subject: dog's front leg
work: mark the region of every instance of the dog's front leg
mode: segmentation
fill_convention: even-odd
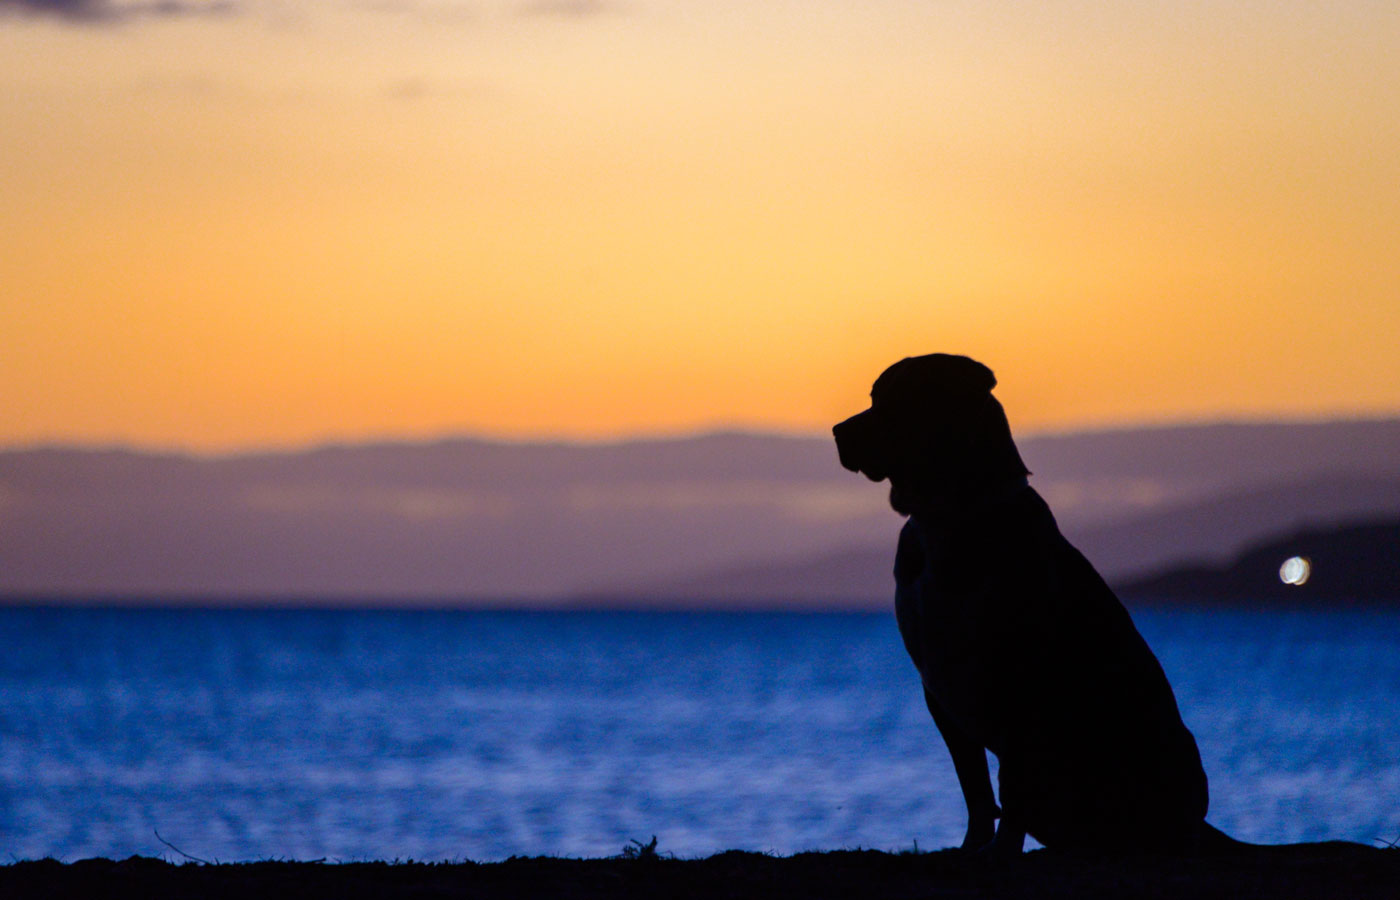
[[[968,825],[962,848],[968,850],[975,850],[990,844],[999,834],[996,823],[1000,814],[992,787],[985,748],[981,744],[967,736],[940,707],[935,699],[925,690],[926,704],[950,752],[968,812]]]
[[[1025,830],[1003,816],[996,830],[995,837],[982,849],[985,854],[995,859],[1010,858],[1018,856],[1022,853],[1026,836]]]

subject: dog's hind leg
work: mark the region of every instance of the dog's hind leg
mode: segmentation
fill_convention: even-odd
[[[990,843],[997,834],[996,821],[1000,814],[991,782],[985,748],[981,744],[967,736],[942,709],[926,689],[924,694],[927,707],[950,752],[968,812],[968,825],[962,848],[970,850],[978,849]]]

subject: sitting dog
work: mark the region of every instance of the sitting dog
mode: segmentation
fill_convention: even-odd
[[[1230,840],[1204,823],[1209,791],[1195,740],[1184,724],[1164,671],[1114,594],[1086,559],[1062,535],[1047,505],[1031,486],[1001,405],[990,393],[997,381],[987,367],[966,357],[936,354],[900,360],[880,375],[871,392],[871,407],[834,427],[841,465],[877,481],[890,481],[890,504],[908,519],[901,532],[894,567],[896,616],[901,636],[922,680],[927,706],[950,751],[969,814],[964,848],[987,848],[998,855],[1020,853],[1027,833],[1049,848],[1117,852],[1180,852],[1198,849],[1204,836]],[[993,794],[985,751],[999,759],[1000,809]]]

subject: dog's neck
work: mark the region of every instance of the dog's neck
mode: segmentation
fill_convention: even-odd
[[[925,527],[949,527],[995,514],[1016,501],[1030,488],[1028,477],[1024,473],[989,481],[984,481],[952,496],[929,498],[919,503],[919,508],[910,515]]]
[[[1030,487],[1027,475],[1018,475],[995,483],[985,490],[975,496],[968,505],[972,508],[979,509],[1001,506],[1014,500]]]

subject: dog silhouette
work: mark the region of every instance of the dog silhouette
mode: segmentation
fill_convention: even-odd
[[[997,381],[989,368],[965,356],[935,354],[903,359],[878,377],[871,392],[871,407],[833,427],[841,465],[877,481],[889,479],[892,508],[909,518],[899,537],[894,569],[896,616],[905,646],[920,674],[927,706],[950,751],[969,814],[964,848],[984,848],[997,855],[1020,853],[1027,833],[1048,848],[1119,852],[1189,852],[1208,837],[1232,841],[1205,823],[1209,788],[1194,737],[1182,721],[1172,689],[1158,661],[1115,595],[1085,557],[1063,537],[1045,501],[1031,488],[1002,407],[991,392]],[[989,778],[987,750],[999,759],[1000,808]]]

